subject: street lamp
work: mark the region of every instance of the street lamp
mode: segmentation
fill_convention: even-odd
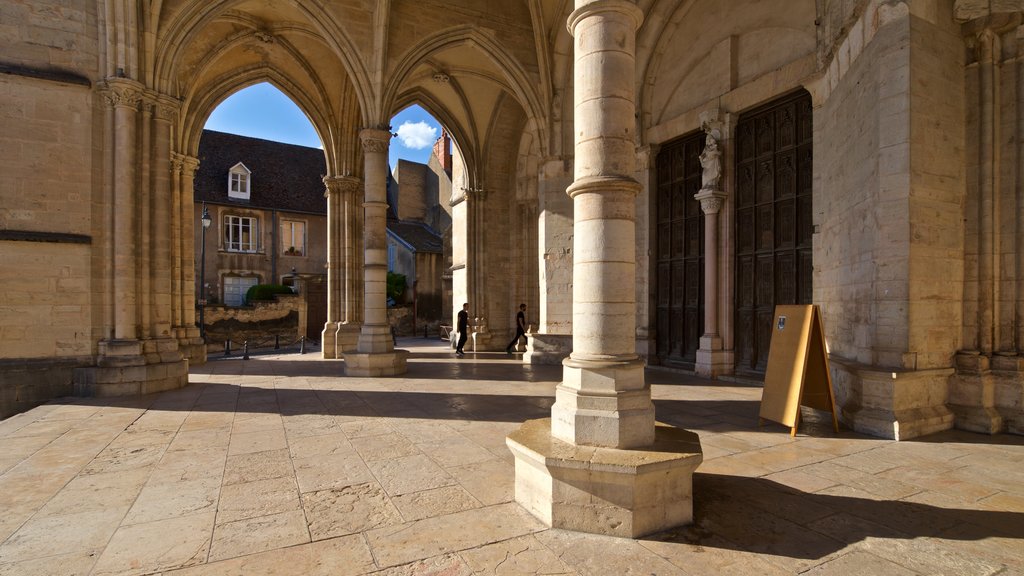
[[[199,313],[200,335],[205,343],[205,331],[204,312],[206,301],[205,274],[205,254],[206,250],[205,237],[206,231],[213,222],[208,212],[205,202],[203,202],[201,219],[202,229],[201,252],[200,278],[199,289],[200,293],[199,304]]]

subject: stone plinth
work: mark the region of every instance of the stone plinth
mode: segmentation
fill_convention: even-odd
[[[189,361],[182,359],[177,361],[152,364],[117,366],[100,366],[75,369],[73,375],[74,394],[78,396],[109,397],[148,394],[185,387],[188,383],[188,373]]]
[[[507,437],[506,442],[515,457],[515,495],[517,502],[550,527],[597,534],[634,538],[693,522],[692,474],[703,459],[698,436],[694,433],[662,424],[656,425],[656,441],[648,448],[627,450],[573,445],[552,437],[550,419],[529,420]]]
[[[353,352],[344,354],[345,366],[345,373],[349,376],[378,377],[383,376],[393,376],[403,374],[407,371],[406,363],[409,354],[407,350],[393,350],[392,352],[374,353],[367,353]]]
[[[832,356],[830,361],[833,368],[835,393],[841,419],[854,430],[873,436],[897,440],[905,440],[953,428],[954,414],[947,406],[950,378],[954,369],[944,369],[905,371],[888,371],[863,367]]]
[[[561,365],[562,361],[569,356],[572,350],[572,334],[527,333],[528,340],[525,354],[523,359],[524,363],[536,365]]]

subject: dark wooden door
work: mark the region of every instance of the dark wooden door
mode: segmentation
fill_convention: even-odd
[[[736,143],[736,310],[735,320],[737,372],[763,374],[766,366],[775,304],[812,304],[812,116],[810,95],[803,91],[741,116],[737,124]]]
[[[305,278],[305,288],[307,292],[307,322],[306,339],[319,342],[327,319],[327,280],[326,275],[318,275]]]
[[[692,369],[695,362],[700,337],[703,333],[703,306],[704,260],[703,255],[704,221],[699,202],[693,198],[701,187],[701,168],[699,157],[704,141],[703,132],[665,145],[659,153],[656,163],[657,175],[656,224],[657,228],[656,285],[656,352],[661,363]]]

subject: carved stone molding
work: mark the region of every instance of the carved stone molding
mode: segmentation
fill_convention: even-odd
[[[392,134],[387,130],[367,128],[360,131],[360,139],[365,153],[387,153],[389,148],[389,144]]]
[[[462,188],[463,195],[465,199],[474,201],[479,202],[483,202],[486,198],[488,194],[488,190],[481,188]]]
[[[725,203],[726,193],[716,190],[702,190],[693,196],[700,202],[701,208],[704,214],[715,214],[719,213]]]
[[[333,193],[344,195],[351,195],[356,193],[363,187],[363,181],[352,176],[327,176],[322,179],[326,187],[325,194],[326,197]]]
[[[181,102],[176,99],[161,95],[156,95],[153,104],[153,112],[155,120],[160,120],[172,122],[176,119],[181,107]]]
[[[129,107],[137,110],[143,99],[143,92],[142,85],[134,81],[123,78],[109,78],[104,82],[101,93],[108,104],[113,107]]]
[[[573,11],[567,19],[567,28],[570,34],[574,35],[575,29],[579,22],[586,18],[603,13],[615,13],[622,17],[631,19],[634,25],[634,29],[639,29],[644,17],[644,11],[634,3],[627,0],[596,0]]]
[[[172,170],[179,171],[184,175],[188,177],[193,177],[199,165],[199,159],[197,158],[178,153],[171,153],[171,162]]]

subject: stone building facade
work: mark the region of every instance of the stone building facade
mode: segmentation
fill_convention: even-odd
[[[451,191],[452,301],[467,302],[497,351],[513,333],[515,303],[525,302],[540,315],[527,362],[564,361],[566,377],[556,402],[554,436],[584,445],[640,445],[647,441],[653,413],[640,368],[643,361],[678,366],[711,376],[763,373],[772,307],[783,302],[821,306],[842,420],[857,430],[904,439],[955,426],[980,431],[1021,430],[1024,399],[1024,167],[1020,153],[1024,84],[1021,2],[986,0],[548,1],[420,0],[95,2],[18,0],[5,4],[0,36],[0,290],[0,375],[5,406],[30,396],[27,383],[44,377],[86,394],[141,393],[185,384],[188,363],[203,361],[193,302],[195,215],[191,202],[202,126],[213,108],[228,95],[255,82],[270,81],[303,108],[323,140],[326,163],[328,312],[323,332],[325,358],[344,358],[344,371],[360,375],[400,374],[406,357],[392,346],[385,309],[388,118],[409,104],[419,103],[443,123],[457,148]],[[709,187],[701,157],[713,140],[722,173]],[[617,381],[612,399],[595,390],[593,378]],[[594,422],[584,417],[588,398],[607,412]],[[588,431],[615,429],[614,437],[593,438]]]

